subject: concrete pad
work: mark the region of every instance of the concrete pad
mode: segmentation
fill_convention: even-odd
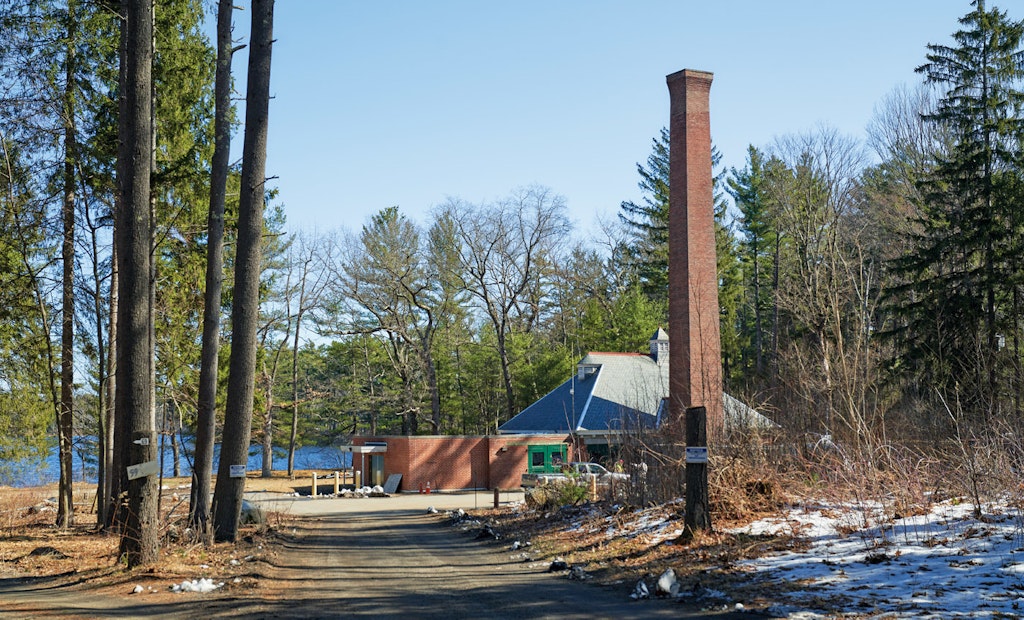
[[[263,492],[247,492],[243,495],[247,500],[256,503],[266,510],[294,515],[322,515],[371,512],[402,511],[425,512],[430,506],[440,511],[461,509],[465,510],[493,508],[495,499],[494,491],[444,492],[426,494],[412,493],[399,493],[388,497],[342,498],[298,496],[283,493]],[[499,491],[499,506],[505,506],[523,501],[523,492],[519,490]]]

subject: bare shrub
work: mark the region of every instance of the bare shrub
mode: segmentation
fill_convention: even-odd
[[[787,485],[783,479],[782,473],[757,467],[741,455],[711,457],[709,465],[709,481],[711,508],[715,518],[738,521],[777,511],[785,504],[785,489]]]
[[[974,505],[974,514],[978,519],[982,516],[984,504],[994,500],[1012,500],[1021,496],[1021,469],[1024,464],[1024,447],[1020,433],[1005,422],[999,422],[992,428],[977,430],[966,427],[960,412],[947,409],[954,422],[954,434],[943,443],[941,454],[949,469],[948,478],[953,493],[968,496]]]
[[[725,445],[711,445],[708,472],[712,515],[716,520],[739,521],[777,512],[792,504],[824,505],[850,510],[850,531],[867,531],[868,545],[886,545],[897,520],[931,511],[935,503],[961,496],[976,504],[979,517],[984,503],[996,500],[1024,506],[1024,485],[1020,478],[1024,467],[1024,432],[1005,421],[979,430],[961,422],[953,409],[946,422],[953,431],[938,439],[912,441],[901,435],[889,437],[884,424],[861,433],[855,441],[839,440],[828,434],[800,435],[775,429],[765,432],[735,430],[727,435]],[[621,490],[623,501],[636,507],[674,502],[685,495],[685,446],[669,428],[621,433],[618,455],[631,479]]]
[[[680,442],[673,441],[664,433],[652,430],[641,430],[622,435],[622,442],[620,446],[620,457],[623,461],[625,473],[629,474],[629,481],[617,490],[623,500],[632,505],[643,506],[668,502],[683,496],[685,478],[684,447]]]
[[[5,488],[0,491],[0,538],[10,538],[14,530],[26,522],[26,515],[33,515],[32,522],[52,522],[55,516],[52,506],[48,506],[44,503],[46,496],[37,489],[27,489]]]
[[[564,480],[541,484],[527,491],[525,495],[526,506],[539,510],[550,510],[560,508],[567,505],[572,506],[578,505],[588,500],[590,495],[589,487],[575,477],[569,477]]]

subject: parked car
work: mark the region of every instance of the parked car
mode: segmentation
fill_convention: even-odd
[[[575,477],[582,481],[589,483],[591,479],[596,479],[598,486],[608,486],[613,484],[624,483],[629,480],[629,475],[625,473],[608,471],[605,467],[597,463],[589,462],[570,462],[562,467],[563,472],[555,473],[522,473],[521,487],[532,487],[542,484],[568,480]]]

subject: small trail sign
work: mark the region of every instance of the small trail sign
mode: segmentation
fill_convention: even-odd
[[[708,463],[708,447],[685,447],[685,463],[704,464]]]
[[[148,476],[155,475],[159,472],[159,465],[157,461],[154,460],[127,467],[127,475],[129,481]]]

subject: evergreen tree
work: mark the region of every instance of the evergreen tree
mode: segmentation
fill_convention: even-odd
[[[47,447],[47,432],[55,419],[52,386],[40,382],[40,377],[53,377],[48,350],[50,346],[50,321],[54,308],[46,297],[40,295],[38,273],[44,268],[53,249],[45,240],[46,212],[31,191],[30,173],[21,165],[17,147],[0,135],[0,372],[4,385],[0,392],[0,461],[9,461],[44,454]],[[0,470],[0,480],[6,473]]]
[[[666,302],[668,293],[668,232],[669,210],[669,130],[663,127],[659,137],[653,141],[653,149],[646,166],[636,165],[641,178],[639,186],[644,194],[642,205],[627,201],[621,203],[620,220],[627,228],[631,237],[625,247],[641,288],[655,302]],[[723,360],[729,373],[735,370],[740,348],[740,335],[737,329],[741,278],[735,243],[729,224],[728,206],[721,193],[724,176],[721,172],[713,176],[713,184],[717,271],[719,283],[720,327]],[[721,153],[714,147],[712,153],[712,167],[716,170],[721,161]],[[629,337],[650,337],[638,333]]]
[[[54,404],[60,472],[57,519],[59,526],[69,525],[74,518],[71,479],[76,343],[76,287],[80,272],[76,259],[76,221],[85,202],[81,145],[86,139],[90,103],[98,99],[91,82],[104,56],[103,49],[110,46],[112,14],[103,5],[72,0],[44,0],[32,2],[17,0],[6,3],[0,13],[0,70],[0,118],[4,128],[2,139],[16,140],[21,147],[19,157],[29,165],[29,179],[48,218],[40,223],[52,231],[46,236],[60,239],[60,270],[50,274],[50,268],[38,273],[61,283],[58,300],[53,300],[60,314],[60,342],[47,347],[52,372],[39,376],[44,383],[53,383],[49,378],[56,372],[61,384]]]
[[[749,146],[746,166],[741,172],[733,168],[727,183],[731,194],[740,213],[739,225],[740,239],[740,259],[743,264],[746,297],[744,327],[745,339],[748,343],[745,349],[745,365],[758,377],[764,377],[766,372],[771,330],[771,311],[774,286],[772,277],[774,258],[777,254],[776,233],[770,208],[765,167],[764,156],[757,148]]]
[[[214,529],[216,539],[234,541],[237,536],[245,478],[231,478],[231,466],[247,463],[252,417],[255,370],[256,338],[259,304],[259,277],[261,269],[262,234],[264,229],[265,175],[274,4],[273,0],[254,0],[252,8],[252,22],[247,89],[247,103],[237,247],[232,312],[232,350],[222,449],[214,495]]]
[[[725,390],[730,390],[740,382],[743,376],[743,369],[741,361],[743,345],[743,335],[740,322],[741,299],[743,294],[743,281],[742,267],[738,253],[738,245],[730,225],[727,211],[728,203],[716,191],[714,212],[715,226],[716,256],[719,291],[718,295],[720,311],[720,343],[723,368],[723,381]],[[716,188],[721,186],[719,182],[721,175],[716,178]]]
[[[638,204],[631,201],[622,201],[619,217],[632,233],[632,243],[628,244],[630,258],[645,294],[656,300],[667,300],[668,288],[668,229],[669,207],[669,153],[670,143],[669,130],[663,127],[659,137],[652,140],[653,146],[646,165],[637,164],[637,171],[640,177],[638,185],[643,195],[642,202]]]
[[[150,406],[152,390],[150,363],[152,359],[151,323],[150,240],[150,179],[152,156],[152,4],[147,0],[134,0],[127,3],[124,21],[124,82],[120,110],[119,182],[121,195],[116,229],[120,276],[118,342],[120,361],[117,367],[117,420],[122,429],[123,463],[127,465],[154,461],[156,454],[155,420]],[[130,568],[156,562],[159,548],[157,514],[158,490],[154,476],[143,476],[127,481],[128,503],[119,550]]]
[[[987,422],[1000,408],[999,377],[1014,362],[1001,353],[1000,335],[1010,331],[1016,340],[1019,328],[1016,285],[1022,275],[1018,258],[1022,249],[1018,189],[1021,183],[1024,137],[1024,91],[1024,21],[1014,21],[997,8],[986,10],[984,0],[974,0],[975,9],[959,20],[964,27],[952,35],[956,45],[928,45],[927,61],[916,70],[941,91],[936,110],[924,118],[949,130],[953,142],[948,152],[935,154],[934,172],[920,186],[924,197],[922,233],[914,242],[918,250],[897,265],[911,283],[903,289],[907,359],[919,368],[926,368],[941,391],[959,390],[958,401],[972,414]]]

